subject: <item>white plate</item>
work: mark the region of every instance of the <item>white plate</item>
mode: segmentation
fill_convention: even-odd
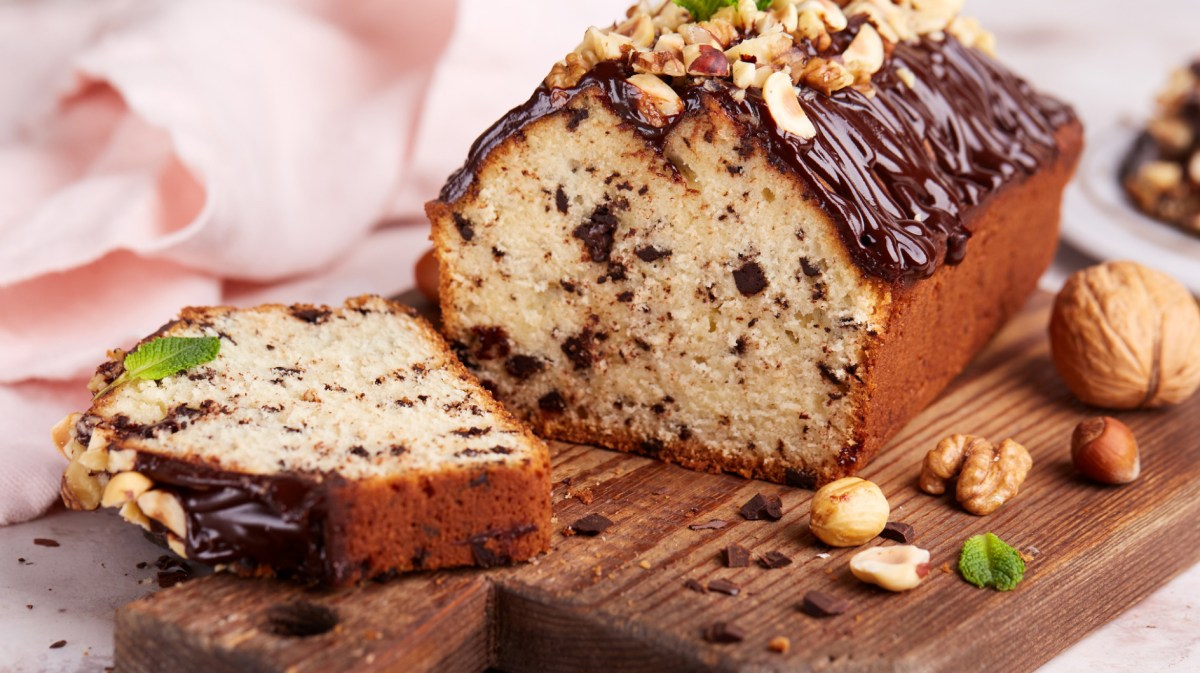
[[[1186,285],[1194,294],[1200,294],[1200,236],[1191,235],[1141,214],[1126,198],[1117,176],[1118,168],[1139,132],[1130,128],[1114,126],[1089,136],[1089,145],[1082,159],[1077,180],[1066,192],[1063,215],[1063,238],[1072,246],[1099,260],[1132,260],[1163,271]]]

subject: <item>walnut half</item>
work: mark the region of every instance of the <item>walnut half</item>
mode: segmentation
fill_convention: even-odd
[[[969,435],[956,434],[942,440],[925,458],[919,484],[921,490],[932,495],[939,495],[945,492],[945,482],[957,475],[956,498],[968,512],[982,516],[993,512],[1016,495],[1032,467],[1032,458],[1024,447],[1011,439],[1006,439],[997,447],[985,439]]]

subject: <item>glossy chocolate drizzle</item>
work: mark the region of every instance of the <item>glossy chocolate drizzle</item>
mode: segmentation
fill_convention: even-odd
[[[661,153],[666,135],[690,111],[698,111],[707,97],[714,100],[767,147],[772,164],[801,178],[820,205],[835,217],[842,238],[856,263],[867,273],[890,282],[908,282],[930,276],[942,263],[957,264],[963,259],[973,223],[973,211],[1004,183],[1027,176],[1058,154],[1056,130],[1075,119],[1071,107],[1034,91],[1028,84],[986,56],[948,36],[942,41],[927,39],[897,45],[883,69],[873,76],[874,97],[848,87],[827,96],[805,87],[799,101],[818,130],[817,137],[807,141],[778,129],[757,89],[750,89],[740,102],[731,83],[713,78],[679,89],[686,111],[656,128],[639,110],[640,90],[624,81],[633,71],[616,60],[598,64],[571,89],[552,89],[543,84],[526,103],[512,110],[474,142],[464,166],[450,177],[439,198],[446,203],[465,196],[486,156],[507,138],[519,135],[528,123],[565,109],[568,102],[587,89],[598,88],[608,107]],[[857,17],[830,50],[853,38],[863,18]],[[896,74],[903,67],[914,73],[916,81],[912,89]]]
[[[188,558],[208,564],[227,564],[252,569],[260,565],[270,566],[277,575],[307,580],[318,580],[338,576],[338,569],[328,566],[322,529],[326,511],[323,489],[316,478],[300,476],[232,474],[199,464],[139,452],[134,468],[155,482],[155,488],[169,492],[179,499],[187,518],[187,537],[184,543]]]

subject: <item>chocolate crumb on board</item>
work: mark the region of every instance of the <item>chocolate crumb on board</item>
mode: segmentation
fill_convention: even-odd
[[[779,521],[782,517],[782,501],[779,495],[765,496],[759,492],[741,507],[740,514],[747,520],[764,520]]]
[[[736,597],[740,592],[740,587],[732,582],[724,579],[716,579],[708,583],[708,590],[714,592]]]
[[[49,647],[49,649],[58,649],[62,648],[66,646],[67,642],[66,640],[59,640],[52,643]]]
[[[194,574],[190,566],[183,562],[165,555],[161,555],[154,564],[159,569],[156,577],[159,588],[167,588],[188,580],[192,578]]]
[[[687,527],[691,530],[697,531],[706,530],[718,530],[727,526],[728,522],[718,519],[713,519],[706,523],[700,524],[692,524]]]
[[[765,569],[776,569],[784,567],[793,563],[792,559],[779,551],[770,551],[759,557],[758,561]]]
[[[603,532],[613,525],[614,522],[600,514],[595,513],[591,513],[574,522],[569,528],[577,534],[587,536],[596,536]]]
[[[744,630],[735,624],[730,622],[715,622],[704,629],[703,634],[703,639],[711,643],[735,643],[743,641],[746,635]]]
[[[748,567],[750,558],[750,554],[747,549],[737,544],[730,544],[722,550],[723,561],[728,568],[737,568]]]
[[[881,537],[905,544],[912,542],[915,537],[915,530],[910,524],[899,522],[888,522],[883,530],[880,534]]]
[[[43,538],[34,538],[33,543],[38,546],[49,547],[51,548],[60,547],[60,543],[53,539]]]
[[[707,589],[698,581],[694,579],[689,579],[685,581],[684,586],[686,588],[695,591],[699,593],[707,593]]]
[[[838,597],[819,591],[809,591],[804,596],[801,610],[812,617],[826,617],[840,615],[849,610],[851,604],[846,599]]]

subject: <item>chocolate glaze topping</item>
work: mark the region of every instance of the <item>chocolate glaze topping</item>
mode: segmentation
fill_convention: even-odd
[[[169,492],[178,497],[187,516],[188,534],[184,544],[189,559],[209,564],[229,564],[251,569],[261,564],[269,566],[280,576],[308,580],[341,578],[349,569],[332,567],[326,558],[322,527],[326,515],[325,490],[316,477],[274,475],[268,476],[233,474],[199,464],[139,452],[134,468],[155,482],[155,488]]]
[[[896,45],[884,68],[871,78],[877,94],[871,97],[847,87],[828,96],[803,88],[799,102],[818,129],[817,137],[807,141],[777,128],[757,88],[748,90],[740,103],[733,95],[738,90],[724,80],[708,79],[678,89],[686,110],[658,128],[639,111],[640,90],[626,82],[633,70],[616,60],[597,64],[575,87],[560,90],[541,85],[527,102],[511,111],[474,142],[464,166],[450,177],[439,197],[447,203],[465,196],[486,156],[507,138],[519,136],[530,122],[561,111],[581,92],[598,89],[606,105],[660,153],[668,133],[683,117],[713,99],[765,145],[772,164],[801,178],[819,204],[835,218],[842,238],[856,263],[868,274],[890,282],[906,282],[928,277],[943,263],[956,264],[963,260],[976,208],[1004,183],[1027,176],[1058,154],[1055,131],[1075,119],[1071,107],[1034,91],[1027,83],[981,53],[948,36],[942,42],[929,39]],[[837,34],[838,42],[851,39],[864,19],[856,16],[848,29]],[[896,73],[906,67],[918,80],[910,89]]]

